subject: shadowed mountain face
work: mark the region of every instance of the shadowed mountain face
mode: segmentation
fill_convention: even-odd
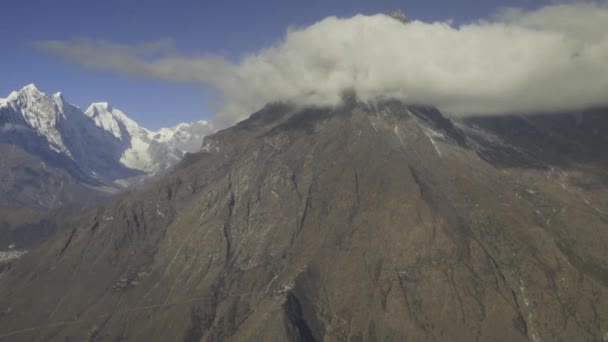
[[[125,194],[111,203],[63,220],[56,236],[36,251],[32,251],[0,276],[0,340],[29,340],[235,341],[374,341],[378,340],[413,341],[553,341],[600,340],[608,336],[608,195],[605,172],[608,154],[595,144],[603,141],[608,118],[591,112],[578,117],[565,116],[481,118],[450,122],[433,109],[390,102],[370,107],[353,102],[335,109],[295,109],[282,105],[269,105],[240,124],[206,138],[200,153],[188,155],[174,172],[143,190]]]
[[[466,120],[463,130],[471,134],[470,139],[479,141],[484,149],[490,153],[489,157],[490,161],[503,167],[536,168],[558,167],[565,168],[576,168],[589,164],[608,167],[608,153],[605,148],[608,144],[608,126],[607,109],[597,109],[573,114],[562,114],[519,116],[505,116],[470,118]],[[504,153],[497,153],[492,156],[491,151]]]
[[[20,248],[28,248],[45,240],[53,230],[54,226],[45,216],[51,217],[57,213],[49,213],[49,209],[55,210],[63,206],[72,206],[66,212],[90,205],[110,196],[113,192],[107,188],[93,187],[75,178],[63,169],[54,167],[46,163],[36,156],[30,154],[16,145],[0,144],[0,251],[5,250],[10,245]]]
[[[16,208],[20,207],[39,208],[56,208],[62,204],[75,202],[77,197],[81,204],[89,203],[103,196],[101,192],[88,187],[75,179],[62,169],[52,167],[15,145],[0,144],[0,175],[1,179],[0,186],[0,207],[11,207]]]

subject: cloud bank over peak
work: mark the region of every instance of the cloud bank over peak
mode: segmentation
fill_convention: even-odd
[[[137,76],[198,83],[216,90],[222,95],[224,102],[217,115],[216,121],[219,125],[234,123],[269,102],[288,101],[301,105],[334,105],[340,103],[344,90],[354,90],[361,100],[374,101],[385,98],[396,98],[412,103],[435,105],[445,112],[455,115],[548,112],[575,110],[608,104],[608,5],[596,3],[577,3],[573,4],[556,4],[527,12],[520,9],[503,9],[493,18],[456,26],[448,22],[431,22],[411,21],[406,24],[387,15],[357,16],[350,18],[329,17],[307,27],[288,30],[283,40],[271,47],[249,54],[236,64],[217,56],[180,56],[165,42],[136,46],[122,46],[106,42],[80,41],[45,41],[34,43],[37,48],[89,68],[111,70]]]

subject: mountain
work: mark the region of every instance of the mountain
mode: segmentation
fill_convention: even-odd
[[[103,187],[93,187],[79,182],[62,169],[50,167],[39,159],[28,153],[18,146],[14,145],[0,144],[0,188],[0,207],[55,208],[67,203],[91,204],[103,196]],[[112,189],[106,187],[106,193],[113,193]]]
[[[89,187],[119,189],[142,177],[158,175],[177,163],[186,152],[196,151],[202,141],[203,136],[211,132],[211,126],[205,121],[188,124],[183,123],[173,128],[164,128],[156,132],[143,128],[119,110],[104,102],[93,104],[84,112],[68,102],[60,92],[50,96],[38,90],[32,83],[19,91],[12,92],[6,99],[0,99],[0,144],[18,147],[21,154],[25,153],[38,160],[44,169],[54,169],[56,174],[65,173],[69,177],[69,181],[64,174],[58,178],[52,178],[54,182],[67,182],[83,184]],[[53,190],[43,186],[38,188],[38,193],[45,193]],[[35,194],[37,187],[30,187],[30,193]],[[42,204],[47,202],[35,200],[35,205]],[[37,168],[34,173],[42,173]],[[15,184],[17,189],[23,184]]]
[[[205,138],[201,152],[187,155],[176,168],[153,183],[84,212],[58,216],[58,233],[43,246],[24,255],[0,275],[0,339],[15,341],[46,340],[189,341],[373,341],[380,340],[409,341],[556,341],[603,340],[608,332],[608,197],[606,137],[608,110],[597,110],[566,114],[449,119],[432,107],[408,105],[394,100],[370,105],[352,99],[337,108],[296,108],[282,104],[269,105],[239,124]]]
[[[409,22],[409,21],[402,10],[399,9],[391,12],[389,12],[386,14],[397,20],[405,24]]]
[[[174,127],[168,128],[162,128],[157,131],[150,131],[141,127],[119,110],[113,108],[107,101],[93,104],[83,113],[94,122],[96,126],[111,134],[116,139],[124,143],[122,154],[120,160],[121,164],[131,169],[143,171],[149,174],[158,174],[173,166],[183,157],[186,152],[196,152],[200,147],[203,137],[212,131],[210,124],[206,120],[192,123],[181,123]]]

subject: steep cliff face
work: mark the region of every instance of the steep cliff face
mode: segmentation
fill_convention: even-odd
[[[498,340],[512,341],[601,340],[608,332],[608,250],[608,193],[604,179],[607,154],[600,149],[585,158],[570,158],[564,164],[530,151],[537,145],[506,132],[491,118],[452,122],[432,108],[409,106],[394,101],[372,106],[352,102],[336,109],[296,109],[283,105],[269,105],[242,123],[206,138],[201,153],[187,155],[176,170],[152,185],[77,216],[61,218],[64,231],[0,275],[0,340],[62,340],[207,341],[228,340],[251,341]],[[531,126],[550,128],[555,116],[514,122],[518,132]],[[574,142],[562,134],[553,138],[569,146],[597,143],[602,135]]]

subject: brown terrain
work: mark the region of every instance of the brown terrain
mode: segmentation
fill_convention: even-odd
[[[295,109],[286,105],[270,105],[235,126],[205,138],[201,153],[188,155],[176,169],[150,186],[122,195],[95,208],[53,218],[56,235],[0,273],[0,341],[536,341],[608,341],[608,221],[608,116],[601,110],[572,115],[488,117],[451,121],[432,108],[388,102],[369,107],[352,100],[336,109]]]
[[[0,144],[0,251],[5,250],[8,245],[14,244],[20,248],[28,248],[47,238],[54,230],[53,216],[64,215],[68,212],[91,205],[108,197],[113,193],[112,189],[87,184],[62,169],[45,163],[42,159],[27,152],[19,146],[11,144]]]

